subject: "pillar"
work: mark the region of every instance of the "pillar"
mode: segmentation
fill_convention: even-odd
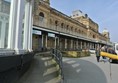
[[[27,50],[32,50],[32,22],[33,24],[32,19],[32,2],[33,0],[27,0],[26,3],[27,4],[25,4],[25,0],[11,0],[10,13],[9,25],[8,38],[8,49],[14,49],[18,55],[19,54],[24,53],[23,49],[24,51],[24,49]],[[23,18],[25,5],[27,6],[26,7],[25,12],[26,10],[25,14],[25,18],[24,29],[24,34],[23,34],[22,33],[23,29],[22,24],[23,26],[22,22],[23,24]],[[23,38],[23,43],[22,41],[22,36],[24,39]],[[23,36],[21,35],[24,35],[24,38]],[[31,3],[29,2],[31,1]]]
[[[41,43],[42,47],[41,45],[42,49],[44,46],[44,35],[42,33],[42,39]]]
[[[57,50],[57,37],[55,35],[55,47]]]
[[[92,50],[92,43],[90,43],[90,46]]]
[[[29,0],[28,4],[29,3],[30,3],[30,7],[29,18],[30,18],[29,21],[29,34],[28,32],[29,36],[29,37],[28,41],[29,39],[28,44],[28,49],[30,53],[32,50],[32,33],[33,27],[32,29],[33,25],[33,20],[32,9],[34,8],[32,8],[34,1],[33,0]]]
[[[73,49],[73,40],[71,38],[71,49]]]
[[[76,49],[78,49],[78,39],[76,42]]]
[[[23,52],[22,43],[22,25],[24,12],[23,8],[24,10],[25,1],[23,0],[18,0],[18,4],[17,13],[16,25],[16,29],[15,40],[15,50],[17,54],[25,53]]]
[[[46,34],[45,46],[47,49],[47,36]]]
[[[82,48],[82,40],[80,44],[81,44],[81,50]]]
[[[25,8],[25,16],[24,29],[24,35],[23,39],[24,37],[23,49],[25,49],[27,51],[32,51],[32,24],[33,26],[32,17],[33,19],[32,14],[32,1],[26,1]]]
[[[86,50],[86,42],[84,42],[84,47]]]
[[[29,39],[28,41],[29,37],[29,33],[28,35],[29,31],[29,25],[30,27],[29,23],[30,17],[29,18],[30,10],[30,3],[27,2],[25,6],[25,12],[24,25],[24,37],[23,41],[24,39],[23,48],[24,49],[27,51],[28,51],[28,43]]]
[[[60,50],[60,38],[58,36],[58,47]]]
[[[65,49],[67,49],[67,39],[65,39]]]
[[[16,24],[17,20],[16,22],[17,18],[17,9],[18,5],[17,7],[18,3],[18,0],[11,0],[10,13],[9,21],[9,25],[8,38],[8,47],[6,48],[10,49],[14,49],[15,45],[15,38],[16,32],[15,34],[16,30]]]

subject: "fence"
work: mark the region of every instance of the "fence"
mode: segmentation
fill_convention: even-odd
[[[61,78],[64,80],[63,65],[62,60],[62,54],[59,50],[55,49],[53,49],[51,50],[52,56],[52,58],[54,58],[56,62],[59,66]]]

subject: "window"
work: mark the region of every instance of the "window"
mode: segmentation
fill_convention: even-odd
[[[73,31],[73,27],[71,27],[71,31]]]
[[[93,35],[93,38],[95,38],[95,35]]]
[[[55,23],[56,27],[58,25],[58,21],[56,19]]]
[[[39,14],[39,20],[42,21],[44,20],[44,14],[45,13],[41,12]]]
[[[1,32],[2,22],[0,20],[0,34]],[[1,33],[0,35],[0,41],[1,39]]]
[[[116,45],[116,50],[118,50],[118,45]]]
[[[8,34],[9,26],[9,22],[10,10],[11,0],[0,0],[0,4],[1,2],[0,7],[0,48],[7,48],[8,44],[7,46],[8,40]]]
[[[8,32],[9,28],[7,27],[9,27],[9,23],[6,23],[6,29],[5,34],[6,32],[5,39],[5,48],[7,48],[8,44],[7,46],[8,42]]]
[[[61,28],[63,28],[64,24],[65,23],[61,23]]]

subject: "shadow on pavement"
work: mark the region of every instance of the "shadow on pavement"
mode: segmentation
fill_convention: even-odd
[[[18,83],[55,83],[52,81],[55,81],[57,76],[57,71],[53,71],[55,70],[55,63],[52,63],[52,58],[51,57],[47,57],[35,56],[30,68],[29,69],[19,81]]]
[[[95,64],[91,62],[85,60],[74,58],[69,59],[71,58],[65,58],[64,62],[63,60],[64,72],[64,77],[65,75],[64,83],[107,83],[107,80],[105,75],[103,71]]]

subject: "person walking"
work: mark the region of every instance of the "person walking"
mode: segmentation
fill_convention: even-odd
[[[98,47],[97,46],[96,53],[97,62],[99,62],[100,56],[100,48]]]
[[[104,45],[101,49],[102,52],[107,52],[107,47],[105,46]],[[104,56],[101,57],[104,59],[106,59],[106,57]]]

